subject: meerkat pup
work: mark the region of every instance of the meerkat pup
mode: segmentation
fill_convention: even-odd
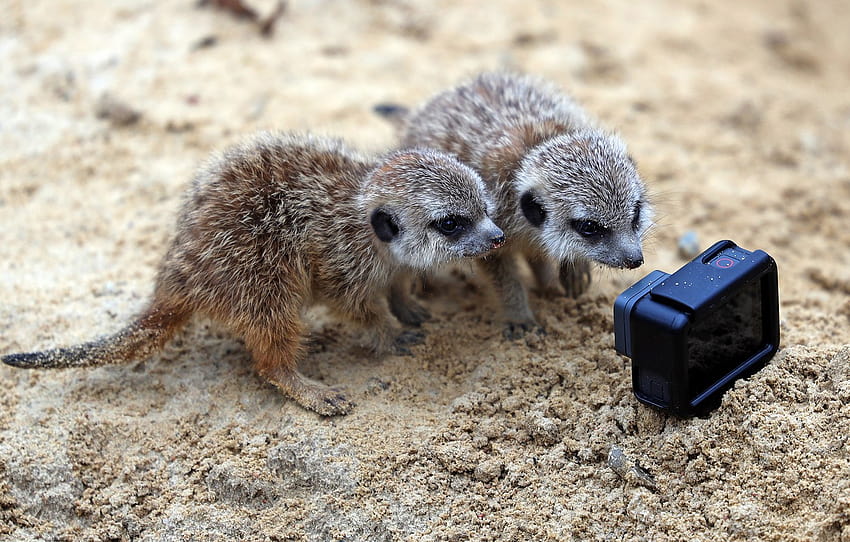
[[[502,299],[507,322],[505,336],[516,339],[537,325],[518,275],[517,257],[526,257],[542,292],[560,291],[558,282],[568,295],[577,296],[590,284],[590,261],[616,268],[635,268],[643,264],[642,238],[653,220],[646,188],[622,139],[599,128],[575,101],[550,84],[534,77],[508,73],[484,73],[471,81],[436,96],[412,113],[399,106],[377,106],[375,110],[401,127],[403,146],[430,147],[451,153],[480,173],[496,201],[495,222],[504,229],[509,241],[504,249],[481,260],[482,266],[494,280]]]
[[[304,326],[301,313],[308,303],[321,302],[363,328],[375,353],[386,353],[404,336],[390,316],[387,298],[396,274],[423,271],[452,260],[481,256],[504,243],[503,233],[488,216],[494,207],[478,174],[445,153],[431,150],[401,150],[377,159],[365,157],[336,140],[308,136],[262,133],[213,157],[195,177],[179,215],[176,234],[160,266],[152,298],[137,319],[112,336],[73,347],[3,356],[4,364],[28,368],[66,368],[120,363],[146,358],[156,352],[196,312],[224,323],[244,340],[259,374],[301,405],[322,415],[347,414],[354,405],[342,391],[304,377],[296,368],[303,351]]]

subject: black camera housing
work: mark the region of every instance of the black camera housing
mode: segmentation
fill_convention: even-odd
[[[719,405],[722,396],[737,380],[751,375],[763,367],[777,351],[779,344],[779,305],[777,265],[768,254],[760,250],[750,252],[727,240],[715,244],[671,275],[655,270],[619,295],[614,305],[615,349],[632,360],[633,392],[639,401],[684,417],[704,414]]]

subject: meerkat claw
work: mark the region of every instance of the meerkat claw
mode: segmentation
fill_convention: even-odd
[[[542,335],[546,334],[545,330],[538,324],[533,322],[508,322],[503,331],[504,338],[511,341],[523,338],[530,332],[534,332]]]
[[[317,413],[323,416],[330,416],[345,415],[351,412],[356,405],[354,402],[349,400],[341,389],[335,388],[329,388],[326,393],[321,399],[321,404],[314,409]]]
[[[422,332],[409,330],[401,333],[397,336],[394,342],[393,349],[396,354],[400,355],[409,356],[413,354],[409,347],[421,344],[424,342],[426,335]]]
[[[405,345],[413,345],[422,344],[425,339],[425,335],[423,332],[408,330],[400,333],[396,339],[397,343]]]
[[[418,327],[431,318],[431,316],[427,309],[409,299],[403,304],[395,302],[391,298],[391,312],[401,323],[409,326]]]

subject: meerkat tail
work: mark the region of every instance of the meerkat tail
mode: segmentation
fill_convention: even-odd
[[[383,103],[373,106],[373,112],[384,118],[392,124],[396,129],[402,129],[410,113],[409,108],[399,104]]]
[[[169,310],[159,306],[153,305],[129,325],[113,335],[78,345],[37,352],[10,354],[0,358],[4,364],[20,368],[70,368],[96,366],[125,363],[146,358],[162,348],[164,344],[188,318],[189,314],[181,311]]]

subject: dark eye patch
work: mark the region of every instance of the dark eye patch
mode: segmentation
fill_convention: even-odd
[[[467,217],[455,215],[450,215],[436,220],[432,222],[432,227],[442,234],[447,237],[456,237],[463,233],[473,222]]]
[[[578,234],[587,239],[595,240],[600,239],[609,233],[609,230],[595,221],[588,219],[577,219],[571,221],[571,226]]]
[[[634,212],[634,217],[632,223],[632,228],[637,231],[640,221],[642,202],[638,201],[635,205]]]

